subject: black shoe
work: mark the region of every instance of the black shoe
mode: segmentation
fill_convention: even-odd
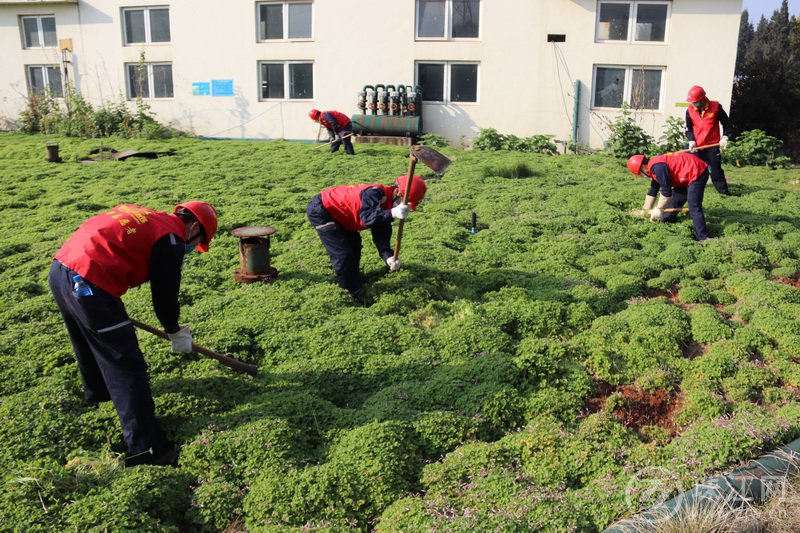
[[[178,454],[174,447],[170,444],[163,448],[157,453],[153,453],[152,448],[138,454],[125,458],[125,466],[130,467],[144,464],[155,465],[169,465],[174,466],[177,462]]]

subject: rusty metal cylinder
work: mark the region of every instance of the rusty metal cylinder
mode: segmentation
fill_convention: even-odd
[[[257,281],[267,281],[277,276],[277,270],[271,266],[270,247],[270,235],[276,232],[275,228],[264,226],[249,226],[232,229],[232,234],[240,239],[239,245],[240,267],[234,274],[235,279],[240,282],[249,283]]]

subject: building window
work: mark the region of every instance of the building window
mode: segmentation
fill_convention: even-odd
[[[660,67],[624,66],[596,66],[594,70],[593,95],[593,108],[621,108],[624,103],[635,109],[659,110],[662,98],[662,83],[664,69]]]
[[[124,40],[126,45],[148,43],[168,43],[171,39],[170,30],[169,7],[145,7],[143,8],[127,8],[123,9]]]
[[[666,41],[667,23],[669,16],[669,2],[637,1],[598,1],[596,39],[600,42],[629,42],[642,43],[655,42],[662,43]]]
[[[57,44],[55,16],[22,16],[20,20],[23,36],[24,46],[26,49],[33,48],[55,48]]]
[[[480,5],[480,0],[416,0],[416,39],[474,39],[479,37]]]
[[[136,63],[134,64],[126,64],[126,78],[129,99],[144,98],[172,98],[174,94],[173,86],[172,63],[150,63],[140,64]]]
[[[419,62],[416,66],[416,84],[421,87],[423,100],[430,102],[455,103],[478,103],[478,63],[438,62]]]
[[[309,62],[259,62],[260,99],[313,99],[313,64]]]
[[[29,90],[29,94],[46,94],[53,97],[63,97],[63,89],[61,71],[58,65],[30,65],[26,67]]]
[[[312,39],[312,2],[299,2],[285,1],[282,2],[257,3],[258,21],[258,41],[291,39]]]

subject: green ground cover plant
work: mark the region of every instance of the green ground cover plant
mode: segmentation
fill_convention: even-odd
[[[598,530],[646,505],[647,486],[637,474],[652,468],[665,472],[670,487],[681,488],[799,435],[800,415],[800,291],[797,284],[800,249],[798,170],[747,167],[725,169],[742,196],[722,198],[709,187],[704,205],[712,239],[702,245],[692,240],[692,222],[683,214],[676,224],[654,224],[626,213],[639,204],[648,184],[629,178],[623,163],[609,155],[580,156],[441,148],[454,162],[443,177],[429,176],[427,197],[405,226],[402,270],[389,274],[366,237],[362,268],[367,281],[367,305],[357,305],[336,286],[326,253],[305,217],[306,203],[322,188],[337,184],[391,181],[408,169],[407,148],[360,144],[356,157],[327,154],[301,143],[228,141],[58,138],[63,164],[44,162],[46,136],[0,133],[0,455],[0,527],[28,531],[285,531],[298,530],[457,531]],[[124,448],[115,411],[108,403],[92,410],[82,400],[81,385],[66,332],[47,288],[47,273],[53,253],[84,219],[123,201],[166,210],[185,199],[202,199],[217,206],[221,227],[209,253],[186,256],[181,295],[183,322],[192,323],[196,343],[261,366],[257,378],[236,374],[201,355],[174,355],[165,341],[143,333],[139,337],[150,371],[157,415],[180,452],[177,466],[122,468],[118,457]],[[232,276],[239,264],[238,241],[230,230],[245,225],[275,226],[270,254],[280,276],[268,284],[238,284]],[[79,163],[98,144],[172,154],[156,159]],[[157,325],[148,288],[131,290],[123,299],[132,317]]]

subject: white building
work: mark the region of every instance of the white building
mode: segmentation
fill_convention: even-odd
[[[61,95],[66,77],[93,106],[135,98],[140,91],[159,121],[202,136],[231,138],[314,139],[318,128],[306,115],[311,108],[332,109],[355,115],[357,94],[365,85],[418,85],[422,88],[424,131],[445,135],[455,144],[472,139],[483,127],[521,136],[548,134],[594,147],[601,147],[608,134],[603,121],[615,117],[623,101],[642,109],[636,113],[643,127],[658,138],[667,117],[684,115],[686,90],[698,83],[729,111],[742,0],[225,0],[174,0],[158,3],[135,0],[0,0],[0,121],[16,120],[30,92],[47,89]]]

